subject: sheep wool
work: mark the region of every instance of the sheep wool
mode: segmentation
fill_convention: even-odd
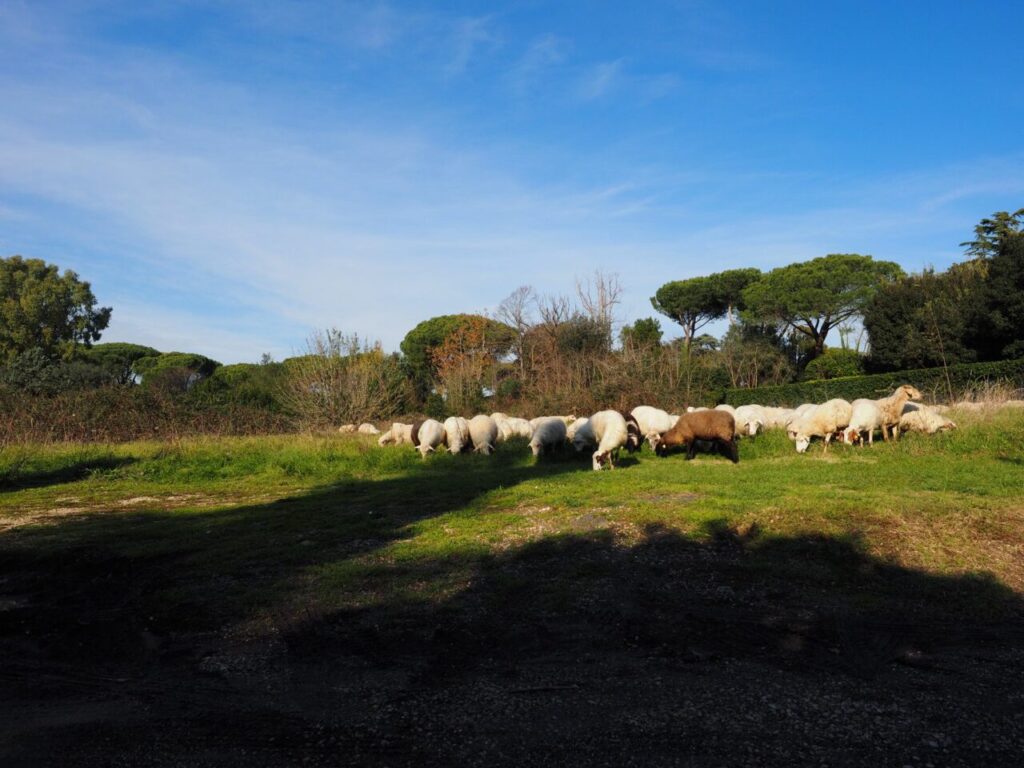
[[[529,446],[534,456],[539,456],[543,453],[549,453],[559,449],[565,445],[567,433],[566,424],[558,418],[543,418],[535,425]]]
[[[475,415],[469,422],[469,429],[473,450],[488,456],[493,452],[498,441],[498,427],[495,421],[491,416],[483,415]]]
[[[682,414],[672,429],[661,436],[654,448],[659,455],[664,457],[671,448],[686,447],[688,460],[693,459],[699,443],[707,442],[715,446],[734,463],[738,463],[739,459],[735,433],[735,420],[731,414],[722,410],[703,410]]]

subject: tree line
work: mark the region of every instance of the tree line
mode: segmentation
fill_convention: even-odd
[[[965,244],[965,260],[942,272],[905,273],[898,264],[858,254],[832,254],[762,272],[755,268],[735,269],[664,283],[650,300],[657,316],[639,318],[614,330],[623,289],[617,276],[597,272],[564,295],[541,295],[530,286],[517,287],[492,313],[446,315],[421,321],[404,336],[398,352],[388,354],[377,344],[331,329],[311,335],[304,353],[286,360],[224,366],[198,353],[161,352],[145,345],[99,342],[113,309],[98,306],[89,283],[40,259],[0,258],[0,387],[8,396],[51,397],[67,391],[116,387],[145,389],[202,408],[244,407],[277,415],[295,425],[319,428],[346,421],[386,419],[402,413],[421,412],[436,416],[497,408],[528,412],[562,412],[645,402],[674,405],[715,402],[726,389],[1024,356],[1024,209],[983,218]],[[682,338],[664,341],[664,322],[678,325]],[[717,338],[706,331],[716,321],[725,323],[725,332]]]

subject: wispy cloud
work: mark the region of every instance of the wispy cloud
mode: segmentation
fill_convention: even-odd
[[[540,82],[549,74],[550,70],[565,59],[569,43],[554,35],[546,34],[533,40],[523,54],[513,66],[509,74],[512,89],[515,94],[522,97],[530,94]]]
[[[623,59],[618,59],[613,61],[599,63],[590,67],[581,79],[577,92],[580,99],[587,101],[599,99],[607,95],[619,85],[621,81],[623,68]]]
[[[494,20],[490,17],[462,18],[455,22],[452,36],[453,46],[453,53],[445,68],[445,73],[450,76],[463,74],[480,48],[497,44],[498,39],[492,28]]]
[[[427,107],[402,105],[400,118],[383,118],[373,109],[377,96],[315,101],[310,120],[294,114],[291,94],[194,71],[187,60],[115,47],[82,48],[72,33],[55,42],[18,31],[19,57],[48,62],[18,77],[0,76],[0,253],[25,252],[24,243],[38,243],[36,255],[77,269],[115,314],[108,338],[200,351],[227,362],[290,354],[313,328],[333,325],[383,340],[392,349],[414,324],[433,315],[494,307],[509,290],[527,281],[543,292],[563,292],[595,267],[621,272],[627,291],[622,313],[628,319],[653,313],[647,300],[664,281],[735,266],[769,267],[833,251],[864,251],[917,269],[929,262],[941,267],[955,258],[972,225],[1011,197],[1024,195],[1024,155],[982,158],[908,174],[882,173],[849,179],[697,159],[668,168],[638,153],[618,159],[606,145],[556,157],[494,137],[469,143]],[[636,75],[631,58],[605,62],[587,71],[569,66],[569,41],[548,35],[533,37],[495,89],[528,97],[559,74],[565,96],[582,71],[590,99],[669,92],[678,85],[673,75]],[[468,72],[497,34],[487,17],[431,27],[448,31],[433,71]],[[382,11],[378,21],[351,28],[392,30],[357,34],[373,56],[410,35],[408,22]],[[308,29],[309,16],[281,23],[291,30]]]

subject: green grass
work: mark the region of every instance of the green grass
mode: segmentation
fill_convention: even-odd
[[[752,596],[767,583],[793,592],[792,600],[940,613],[953,607],[984,617],[1014,608],[1024,585],[1024,500],[1024,414],[1006,412],[990,417],[961,417],[959,431],[858,449],[840,446],[799,455],[778,431],[741,442],[740,465],[715,456],[655,458],[649,451],[623,459],[615,471],[591,472],[588,461],[567,457],[537,463],[521,441],[503,446],[493,457],[436,455],[424,462],[408,447],[379,448],[371,438],[343,437],[220,438],[104,446],[19,446],[0,450],[0,552],[17,587],[57,600],[64,589],[74,605],[91,605],[110,591],[124,596],[118,607],[168,627],[211,627],[272,621],[283,614],[362,610],[410,610],[480,599],[479,584],[487,583],[487,601],[534,602],[556,611],[600,593],[611,583],[664,579],[700,595],[723,584]]]

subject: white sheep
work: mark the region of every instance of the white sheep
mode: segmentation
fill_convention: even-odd
[[[597,444],[597,448],[592,455],[592,468],[598,472],[606,461],[610,468],[614,468],[614,459],[620,448],[626,446],[630,436],[625,417],[619,411],[605,410],[597,413],[590,417],[588,424],[591,436]],[[579,440],[582,429],[576,433],[576,439]]]
[[[446,419],[444,425],[448,448],[451,453],[460,453],[464,451],[473,449],[471,440],[468,420],[462,417],[453,416]]]
[[[789,438],[795,442],[797,452],[802,453],[806,451],[812,438],[816,436],[823,438],[826,452],[828,445],[835,433],[849,425],[852,408],[850,403],[841,399],[834,399],[817,406],[803,415],[796,418],[787,425],[787,431]]]
[[[428,453],[434,452],[438,447],[445,443],[446,433],[443,424],[433,419],[429,419],[413,425],[410,434],[410,440],[414,448],[418,450],[425,460]]]
[[[737,407],[733,413],[736,426],[736,432],[737,436],[745,435],[748,436],[755,436],[765,425],[767,418],[763,408],[759,405],[750,404]]]
[[[794,413],[793,409],[778,407],[766,407],[763,408],[766,421],[763,428],[767,429],[784,428]]]
[[[650,406],[643,405],[635,407],[631,412],[639,427],[642,435],[653,447],[660,435],[670,430],[678,420],[678,416],[674,417],[663,410]]]
[[[576,419],[567,425],[567,441],[574,442],[577,432],[588,424],[589,420],[586,416],[585,418]]]
[[[714,410],[719,410],[727,412],[735,418],[736,409],[732,406],[728,404],[723,403],[715,406]]]
[[[338,432],[342,434],[351,434],[356,432],[357,428],[355,424],[346,424],[339,427]]]
[[[923,397],[919,390],[910,385],[901,385],[889,397],[876,400],[882,414],[882,432],[884,440],[888,441],[888,430],[892,429],[893,439],[898,439],[901,419],[904,407],[908,400],[919,400]]]
[[[381,446],[392,444],[400,444],[410,442],[410,431],[413,426],[395,422],[387,431],[381,433],[377,443]]]
[[[534,456],[538,456],[542,453],[549,453],[554,450],[558,450],[565,445],[567,434],[566,424],[559,418],[550,417],[541,419],[534,428],[530,443],[530,447]]]
[[[901,430],[918,432],[926,434],[934,434],[941,431],[957,429],[957,424],[945,416],[935,408],[918,403],[906,402],[904,407],[899,426]]]
[[[861,398],[853,401],[851,405],[851,414],[848,426],[844,429],[842,434],[844,442],[851,444],[863,443],[866,434],[868,445],[873,445],[873,435],[875,430],[881,428],[883,419],[881,410],[875,400]]]
[[[493,452],[498,441],[498,427],[495,421],[491,416],[483,415],[475,415],[469,422],[469,432],[474,451],[487,455]]]
[[[533,428],[532,421],[517,417],[507,417],[506,422],[509,429],[509,433],[508,437],[531,438],[533,433]]]
[[[363,423],[359,425],[358,430],[357,430],[359,434],[370,435],[380,435],[380,430],[376,426],[370,423]]]

